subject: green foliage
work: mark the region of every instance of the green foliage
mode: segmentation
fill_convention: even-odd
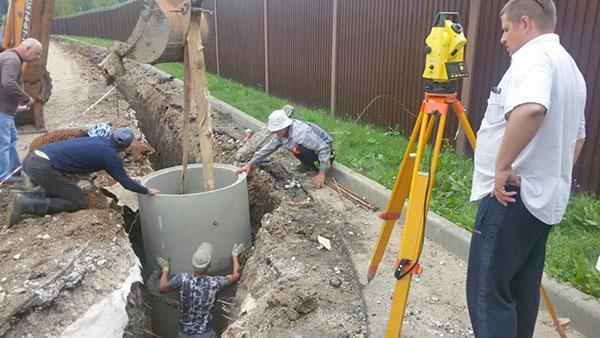
[[[282,99],[270,96],[263,92],[211,74],[207,74],[207,83],[212,95],[263,121],[267,119],[270,112],[286,104],[296,105],[296,117],[316,123],[329,132],[335,140],[336,160],[389,188],[393,186],[395,179],[407,142],[396,129],[387,130],[369,125],[361,125],[342,119],[336,118],[324,110],[311,110]],[[571,198],[567,212],[563,221],[553,228],[548,241],[546,260],[546,271],[556,278],[571,285],[595,297],[600,297],[600,274],[594,267],[600,253],[600,200],[591,195],[579,194]],[[444,144],[439,160],[430,207],[435,212],[466,229],[471,230],[477,207],[476,203],[469,202],[473,163],[471,159],[455,152],[449,144]],[[183,69],[181,63],[157,64],[158,68],[178,78],[182,79]],[[424,164],[428,166],[432,150],[428,149],[424,156]]]
[[[2,18],[3,23],[5,21],[5,17],[7,13],[8,9],[8,1],[6,0],[0,0],[0,15]]]
[[[559,279],[567,282],[581,290],[596,297],[600,297],[600,273],[594,267],[600,254],[600,200],[587,194],[578,194],[570,199],[566,214],[562,222],[558,225],[554,226],[550,235],[547,248],[546,269],[549,273]]]
[[[88,43],[94,45],[102,47],[106,47],[105,48],[110,46],[112,42],[112,40],[108,39],[89,37],[82,36],[68,35],[62,35],[69,38],[70,38]]]
[[[163,63],[161,64],[155,65],[155,67],[179,79],[183,80],[183,68],[181,63]]]
[[[66,16],[94,9],[101,8],[117,4],[122,1],[116,0],[87,0],[83,1],[79,0],[56,0],[54,6],[54,16]]]

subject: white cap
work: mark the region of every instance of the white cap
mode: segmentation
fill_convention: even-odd
[[[292,124],[292,120],[288,117],[285,111],[281,110],[274,110],[270,115],[268,119],[267,125],[267,129],[271,132],[276,132],[276,131],[284,129],[288,127]]]
[[[202,242],[192,257],[192,264],[195,269],[201,270],[207,268],[211,262],[213,254],[213,248],[212,244],[207,242]]]

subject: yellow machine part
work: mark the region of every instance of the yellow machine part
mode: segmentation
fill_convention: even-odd
[[[49,77],[45,80],[46,67],[51,26],[54,4],[54,0],[11,0],[9,4],[6,18],[5,27],[2,44],[3,48],[13,48],[19,45],[21,41],[30,37],[38,40],[42,45],[42,54],[40,59],[33,63],[26,63],[24,69],[23,77],[25,84],[25,91],[36,101],[33,107],[29,111],[17,114],[17,124],[35,124],[35,128],[44,128],[43,109],[43,105],[47,100],[49,96]]]
[[[449,62],[459,62],[464,60],[464,47],[467,41],[463,33],[456,33],[452,28],[453,21],[446,19],[443,27],[433,27],[430,33],[426,39],[426,44],[430,50],[426,56],[425,68],[423,74],[423,78],[441,82],[444,82],[449,80],[445,65]]]

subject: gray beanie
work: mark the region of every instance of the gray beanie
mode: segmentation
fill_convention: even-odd
[[[210,264],[212,259],[213,253],[213,248],[212,244],[207,242],[202,242],[199,246],[195,253],[193,254],[192,259],[192,264],[195,269],[201,270],[207,268]]]

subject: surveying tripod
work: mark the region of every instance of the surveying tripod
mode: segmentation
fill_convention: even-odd
[[[426,41],[427,60],[423,76],[426,80],[425,92],[414,127],[411,133],[391,194],[384,211],[380,214],[383,224],[369,264],[367,276],[368,281],[372,280],[381,261],[396,221],[400,218],[405,201],[408,197],[408,202],[394,274],[396,280],[386,333],[386,337],[399,337],[401,330],[412,275],[421,273],[419,259],[423,248],[425,224],[429,207],[447,117],[450,107],[456,116],[472,148],[476,147],[476,137],[469,123],[464,109],[456,94],[456,79],[469,76],[463,58],[463,52],[466,42],[457,13],[440,12],[436,17],[432,30]],[[559,321],[553,306],[544,288],[540,286],[541,295],[561,337],[566,337],[564,331],[566,324]],[[426,147],[437,125],[428,170],[424,171],[422,161],[425,157]]]

